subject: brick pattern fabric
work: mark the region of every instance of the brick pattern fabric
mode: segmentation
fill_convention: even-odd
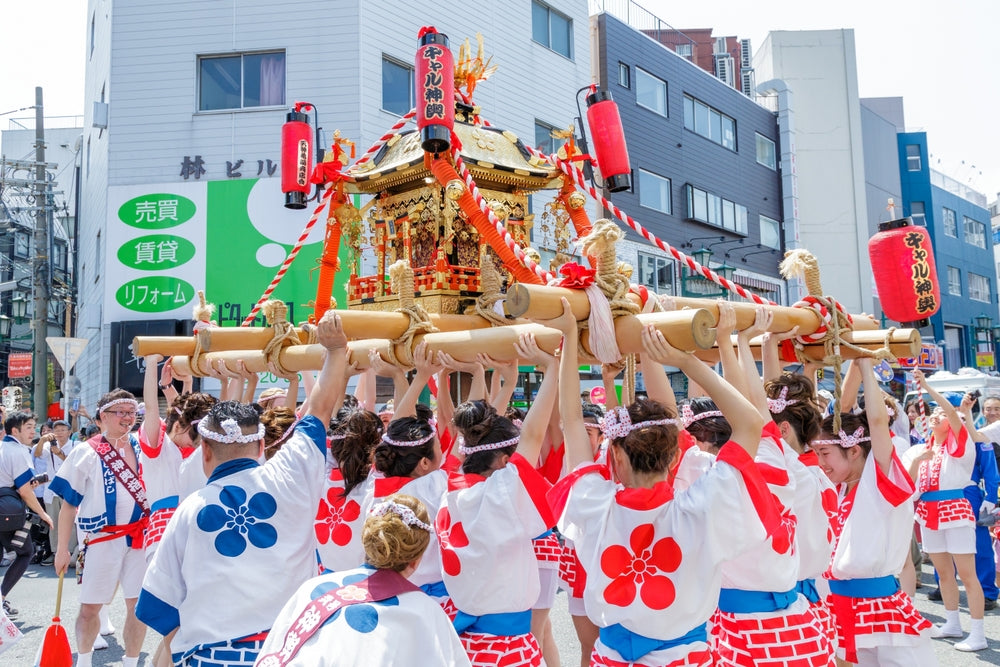
[[[834,649],[821,622],[810,609],[800,613],[781,614],[766,618],[753,618],[743,614],[717,612],[713,619],[713,634],[715,659],[718,666],[751,667],[835,667]]]
[[[479,633],[463,633],[460,637],[462,644],[465,648],[471,662],[472,667],[541,667],[543,663],[541,653],[535,638],[530,634],[511,636],[498,636]]]

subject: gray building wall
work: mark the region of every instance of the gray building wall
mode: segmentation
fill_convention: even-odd
[[[607,13],[592,17],[599,35],[595,54],[600,65],[600,85],[613,93],[621,115],[636,181],[641,168],[671,179],[671,215],[640,206],[639,184],[632,191],[615,194],[613,201],[659,238],[679,248],[689,238],[719,236],[735,241],[742,235],[709,224],[687,220],[687,204],[684,187],[686,182],[748,208],[748,231],[743,244],[727,243],[714,250],[713,263],[724,261],[742,270],[776,278],[781,252],[755,254],[740,261],[760,240],[759,214],[781,222],[782,216],[780,173],[756,162],[756,132],[774,141],[777,155],[780,151],[776,115],[648,37]],[[684,128],[683,95],[688,94],[736,120],[736,152]],[[667,118],[636,103],[635,86],[637,66],[667,82]],[[629,65],[632,85],[628,89],[618,84],[619,62]],[[630,240],[642,238],[629,230]],[[695,242],[695,249],[703,243]]]

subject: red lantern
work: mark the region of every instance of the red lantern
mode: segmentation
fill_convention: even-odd
[[[882,309],[891,320],[908,323],[917,323],[927,319],[940,309],[940,291],[931,241],[926,228],[913,225],[911,220],[903,219],[880,224],[878,233],[870,239],[868,246],[871,265]]]
[[[623,128],[617,105],[613,100],[611,93],[595,89],[586,96],[587,117],[594,149],[594,154],[607,188],[612,192],[630,190],[631,170]]]
[[[310,177],[313,161],[313,134],[307,114],[303,112],[303,108],[308,110],[309,106],[296,102],[295,109],[287,114],[286,121],[282,128],[282,143],[281,178],[282,190],[286,196],[285,207],[292,209],[305,209],[311,188]]]
[[[455,98],[454,79],[454,62],[447,35],[438,32],[432,27],[424,27],[419,31],[415,67],[416,122],[420,132],[422,149],[430,153],[444,153],[450,149],[452,132],[454,127]]]

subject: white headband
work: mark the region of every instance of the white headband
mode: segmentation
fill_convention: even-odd
[[[464,442],[464,438],[462,438],[459,444],[459,450],[462,454],[467,455],[478,452],[487,451],[504,448],[518,443],[520,437],[519,435],[509,439],[494,443],[482,444],[471,447],[467,447]]]
[[[793,405],[800,401],[797,399],[788,399],[788,386],[783,386],[777,398],[768,398],[767,400],[769,412],[777,414],[783,412],[787,409],[788,406]]]
[[[700,420],[713,417],[723,417],[723,413],[718,410],[710,410],[697,413],[694,413],[690,405],[684,404],[681,409],[682,421],[686,430],[689,427],[694,423]]]
[[[126,398],[120,398],[112,400],[100,407],[100,412],[104,412],[114,406],[122,404],[129,404],[138,411],[139,402],[134,399]]]
[[[394,446],[405,447],[413,447],[420,446],[428,442],[434,438],[435,434],[434,430],[432,428],[432,433],[424,438],[412,441],[398,441],[390,438],[387,433],[382,435],[381,440],[386,443]]]
[[[859,426],[852,434],[848,435],[842,430],[838,432],[839,437],[835,439],[819,440],[815,440],[810,443],[812,445],[838,445],[846,449],[863,443],[872,441],[870,437],[864,437],[864,428]]]
[[[390,513],[397,515],[406,525],[419,528],[429,532],[431,531],[431,526],[418,518],[412,509],[402,504],[389,500],[380,503],[372,507],[369,512],[369,516],[381,516]]]
[[[632,424],[627,408],[622,407],[618,407],[608,413],[601,423],[601,431],[608,438],[613,440],[619,438],[627,436],[632,431],[643,428],[662,425],[666,426],[670,425],[679,426],[680,422],[676,419],[667,419],[651,420]]]
[[[229,418],[222,421],[221,426],[225,433],[221,434],[210,430],[205,424],[204,420],[199,422],[197,428],[198,432],[202,437],[213,441],[227,444],[236,443],[244,444],[260,440],[264,438],[265,426],[259,423],[257,433],[243,434],[241,428],[235,419]]]
[[[347,435],[346,433],[336,433],[331,435],[330,434],[329,438],[331,441],[338,440],[342,440],[346,439]]]

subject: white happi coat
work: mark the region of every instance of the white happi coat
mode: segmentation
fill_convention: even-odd
[[[219,465],[209,479],[208,485],[183,501],[170,522],[146,574],[137,609],[138,618],[163,635],[180,626],[171,646],[175,654],[213,643],[245,637],[269,629],[282,603],[316,572],[313,519],[323,484],[326,437],[325,425],[310,415],[296,424],[295,431],[278,453],[263,465],[252,459],[236,459]]]
[[[318,631],[304,642],[296,655],[287,665],[293,667],[461,667],[469,665],[469,660],[448,617],[434,600],[422,592],[407,592],[383,601],[351,605],[335,612]],[[278,615],[260,653],[262,657],[281,650],[285,635],[311,601],[329,591],[367,578],[375,570],[364,567],[336,573],[328,573],[305,582],[287,602]]]
[[[786,443],[785,448],[786,467],[795,486],[792,508],[797,520],[796,527],[796,548],[799,561],[799,580],[821,578],[829,565],[833,549],[833,531],[830,522],[837,512],[838,502],[834,485],[818,466],[808,466]]]
[[[366,496],[370,494],[374,483],[373,473],[369,473],[367,479],[353,488],[346,497],[341,494],[345,486],[343,476],[338,468],[332,467],[327,475],[325,488],[317,509],[315,519],[315,534],[320,563],[325,571],[340,571],[356,568],[364,563],[365,555],[362,540],[362,531],[367,515],[361,512]]]
[[[495,471],[486,479],[476,475],[456,475],[437,518],[436,529],[441,547],[444,581],[452,600],[460,611],[473,616],[528,611],[537,600],[540,590],[538,565],[531,539],[547,531],[554,522],[545,497],[549,485],[524,457],[515,453],[505,467]]]
[[[367,517],[369,511],[373,505],[397,492],[415,497],[423,503],[431,520],[435,517],[439,509],[443,504],[448,485],[448,474],[442,468],[416,478],[392,477],[375,477],[362,508],[362,516]],[[442,582],[441,557],[436,534],[432,531],[430,542],[416,570],[408,579],[418,587]]]
[[[765,532],[750,497],[742,473],[722,458],[687,490],[675,495],[666,481],[650,489],[625,489],[605,476],[597,465],[574,483],[561,522],[564,534],[573,541],[587,576],[584,598],[589,618],[601,628],[617,624],[644,637],[665,641],[683,636],[709,620],[716,608],[721,582],[720,564],[764,540]],[[662,658],[680,659],[693,650],[706,651],[706,644],[699,642],[668,649]],[[727,451],[746,468],[754,465],[746,452],[731,442]]]
[[[76,446],[67,457],[50,485],[50,490],[66,502],[78,508],[76,525],[83,534],[96,533],[106,526],[130,524],[140,519],[142,510],[127,490],[115,477],[111,469],[106,466],[92,446],[89,440]],[[129,443],[135,454],[136,460],[140,461],[140,446],[134,434],[129,434]],[[126,537],[128,545],[132,547],[132,537]],[[142,465],[136,475],[142,476]],[[99,435],[92,439],[101,439]]]

